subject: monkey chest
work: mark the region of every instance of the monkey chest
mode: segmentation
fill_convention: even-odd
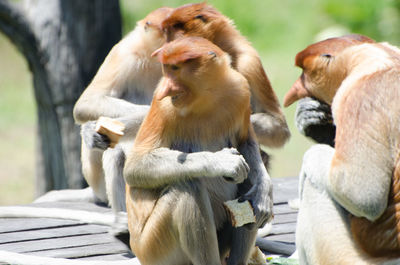
[[[221,224],[226,220],[226,212],[224,208],[222,203],[229,200],[236,198],[237,194],[237,185],[233,183],[228,182],[221,176],[219,177],[211,178],[206,177],[204,178],[198,178],[207,189],[211,204],[213,209],[215,221],[216,225]],[[178,141],[171,145],[171,149],[179,150],[186,153],[190,153],[206,151],[214,152],[219,151],[224,148],[229,148],[234,147],[236,143],[231,139],[227,138],[222,138],[220,139],[214,139],[208,143],[204,143],[200,144],[199,143]],[[211,164],[213,161],[210,161]]]

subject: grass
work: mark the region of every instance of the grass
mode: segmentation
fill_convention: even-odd
[[[360,33],[368,34],[372,37],[379,39],[384,37],[388,40],[395,41],[398,35],[399,8],[395,9],[396,1],[390,0],[381,1],[367,0],[368,4],[363,0],[340,1],[332,0],[321,1],[315,0],[283,0],[279,1],[267,0],[209,0],[208,2],[235,21],[237,27],[253,44],[260,54],[267,73],[281,102],[285,93],[300,74],[300,70],[293,66],[296,53],[315,40],[315,36],[321,31],[340,23],[341,26],[350,27]],[[34,142],[36,117],[31,78],[25,61],[15,48],[0,34],[0,136],[2,140],[2,147],[0,151],[0,167],[3,169],[0,174],[0,205],[26,203],[32,201],[34,192]],[[274,150],[268,150],[273,156],[271,176],[276,177],[295,176],[299,173],[303,153],[312,143],[299,134],[294,125],[294,120],[295,105],[284,110],[292,135],[291,139],[282,149]],[[163,0],[141,1],[121,0],[124,28],[125,33],[134,28],[136,21],[142,18],[152,10],[161,6],[168,6],[175,7],[190,2],[179,0]],[[363,18],[373,16],[370,20]],[[348,15],[350,11],[356,14]],[[352,7],[351,11],[345,7]]]

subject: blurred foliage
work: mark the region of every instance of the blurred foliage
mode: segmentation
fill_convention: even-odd
[[[400,1],[396,0],[327,0],[322,3],[323,10],[332,20],[339,24],[344,25],[350,29],[350,31],[360,33],[371,37],[377,40],[384,40],[395,44],[400,41]]]
[[[343,34],[349,32],[365,34],[379,41],[388,41],[395,45],[400,44],[400,0],[254,0],[209,0],[208,2],[234,21],[237,27],[252,43],[259,52],[269,78],[280,100],[301,72],[293,66],[295,54],[317,39]],[[3,170],[0,174],[0,204],[29,202],[33,197],[34,156],[35,106],[30,75],[26,63],[18,52],[4,37],[0,36],[0,137],[2,141],[2,148],[0,154],[0,165]],[[293,121],[295,106],[284,109],[292,135],[291,141],[280,150],[268,150],[273,156],[271,176],[275,177],[294,176],[299,172],[304,151],[310,146],[311,142],[297,132]],[[162,6],[176,7],[190,2],[182,0],[121,0],[124,34],[132,30],[136,22],[144,17],[151,11]]]

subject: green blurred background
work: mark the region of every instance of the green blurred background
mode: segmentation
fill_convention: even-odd
[[[209,0],[208,3],[213,5],[223,13],[233,19],[238,28],[252,43],[259,52],[268,76],[280,100],[300,73],[300,70],[294,67],[294,56],[309,44],[318,40],[351,32],[367,35],[379,41],[387,41],[398,46],[400,39],[400,0],[394,0],[239,0]],[[34,199],[34,157],[36,113],[30,72],[25,61],[15,48],[4,36],[0,34],[0,169],[0,205],[28,203]],[[299,134],[294,125],[294,114],[296,106],[294,105],[284,110],[292,135],[290,141],[281,149],[268,151],[273,155],[271,177],[296,176],[300,169],[303,153],[312,143]],[[124,34],[133,29],[136,22],[152,10],[161,6],[176,7],[189,2],[181,0],[121,0]]]

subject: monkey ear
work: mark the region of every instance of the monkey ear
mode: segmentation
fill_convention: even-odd
[[[301,80],[301,78],[298,78],[291,88],[286,94],[284,98],[284,102],[283,103],[284,107],[288,107],[289,106],[293,103],[301,98],[312,96],[310,92],[305,88]]]

